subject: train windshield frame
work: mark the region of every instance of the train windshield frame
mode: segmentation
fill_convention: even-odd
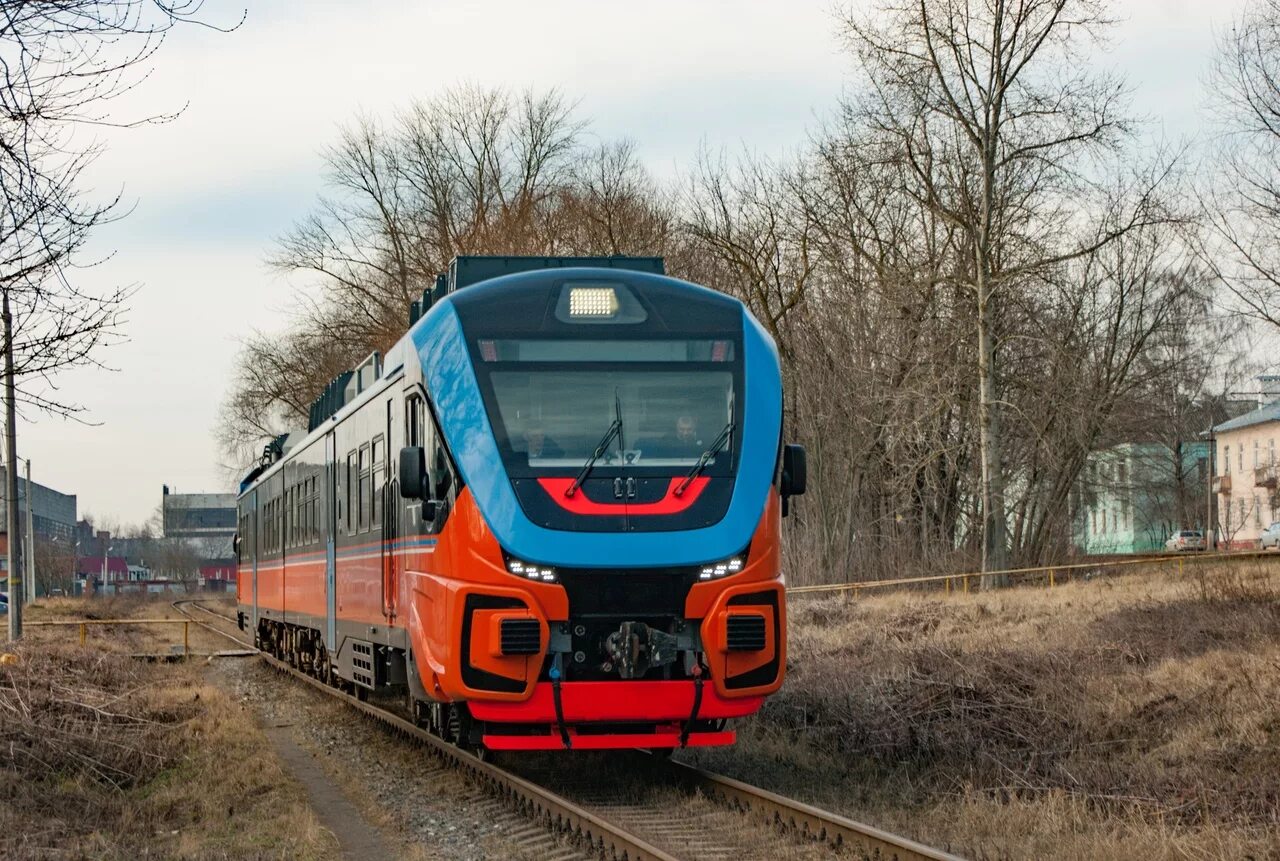
[[[596,476],[678,474],[691,470],[725,430],[731,428],[717,455],[704,466],[705,475],[732,475],[737,463],[743,403],[743,376],[740,338],[731,334],[711,337],[610,339],[549,337],[475,338],[471,343],[478,382],[504,465],[512,478],[576,474],[608,436],[591,474]]]

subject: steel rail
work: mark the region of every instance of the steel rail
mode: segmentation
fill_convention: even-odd
[[[826,843],[838,849],[851,849],[871,858],[887,861],[963,861],[960,857],[883,830],[777,794],[728,777],[670,760],[667,764],[673,776],[688,787],[742,811],[769,819],[775,825],[787,830],[798,831],[813,840]]]
[[[259,655],[270,665],[340,699],[348,705],[406,735],[427,744],[532,817],[583,840],[596,852],[609,852],[617,859],[677,859],[672,855],[631,834],[557,794],[481,760],[404,719],[367,702],[363,702],[293,668],[260,650]],[[771,821],[773,825],[805,835],[809,839],[859,853],[879,861],[961,861],[960,857],[871,826],[721,775],[669,760],[664,770],[678,782],[728,806]],[[210,609],[190,599],[173,603],[188,603],[223,620],[234,622],[235,618]],[[223,636],[244,644],[239,638],[205,625]]]

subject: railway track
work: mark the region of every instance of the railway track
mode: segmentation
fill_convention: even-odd
[[[422,744],[527,817],[570,838],[593,855],[633,861],[652,859],[659,861],[756,857],[772,842],[787,840],[788,858],[828,858],[833,851],[844,857],[902,861],[955,861],[957,856],[721,775],[636,753],[632,764],[613,774],[604,768],[585,778],[575,772],[567,778],[562,766],[534,779],[500,767],[449,743],[378,704],[357,699],[260,651],[259,655],[268,665],[344,702],[348,706]],[[252,649],[252,644],[191,613],[191,608],[223,623],[235,624],[235,618],[190,599],[172,602],[175,609],[210,631]],[[769,833],[759,834],[762,824]]]

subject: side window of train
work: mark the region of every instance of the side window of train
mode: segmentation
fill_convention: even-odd
[[[316,476],[311,476],[307,481],[308,492],[307,497],[307,540],[313,544],[320,539],[320,495],[316,490]]]
[[[345,512],[347,531],[348,536],[355,534],[357,524],[355,490],[355,483],[357,474],[355,470],[356,453],[353,449],[346,456],[345,472],[343,481],[345,492]]]
[[[333,519],[335,533],[340,532],[343,526],[344,508],[344,497],[343,462],[340,458],[336,458],[333,468],[333,484],[334,504]]]
[[[452,465],[447,453],[444,441],[433,416],[424,406],[423,414],[424,446],[426,451],[430,485],[433,497],[437,502],[435,518],[429,530],[437,533],[443,529],[451,511],[453,502],[456,496]]]
[[[406,424],[405,446],[422,446],[421,399],[418,395],[412,394],[406,400],[405,420]]]
[[[358,488],[358,529],[362,532],[367,531],[370,525],[371,501],[371,482],[369,452],[368,444],[359,447],[358,458],[359,481]]]
[[[383,483],[385,464],[385,445],[383,435],[378,435],[373,439],[371,448],[372,478],[371,503],[371,520],[372,526],[377,527],[382,523],[383,489]]]
[[[451,466],[443,445],[438,440],[434,448],[434,454],[432,466],[432,481],[434,498],[444,501],[449,499],[449,493],[453,485],[453,479]]]

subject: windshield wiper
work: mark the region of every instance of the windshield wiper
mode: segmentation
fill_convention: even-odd
[[[620,402],[615,392],[615,418],[595,448],[591,456],[586,460],[571,486],[567,488],[564,494],[567,498],[573,497],[587,477],[597,461],[602,457],[615,437],[621,441],[623,426],[620,408]]]
[[[692,482],[706,467],[717,454],[728,444],[734,428],[734,424],[731,420],[723,429],[707,450],[703,452],[697,463],[674,492],[675,496],[680,497]]]

